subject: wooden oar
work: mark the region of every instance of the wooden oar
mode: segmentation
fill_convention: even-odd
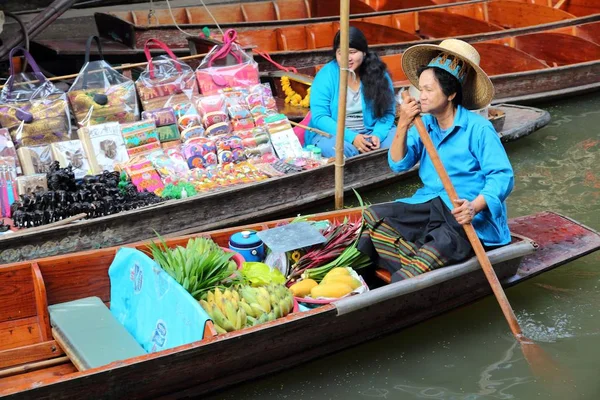
[[[499,281],[482,244],[476,233],[471,223],[462,225],[495,296],[499,304],[511,330],[516,339],[520,342],[523,353],[535,374],[548,376],[549,372],[556,372],[556,368],[552,368],[551,358],[537,345],[523,335],[522,330],[517,320],[513,310]],[[428,133],[420,116],[415,116],[414,123],[425,148],[431,159],[437,173],[440,178],[449,197],[453,202],[459,198],[455,189]],[[402,94],[403,101],[408,101],[410,96],[406,90]]]

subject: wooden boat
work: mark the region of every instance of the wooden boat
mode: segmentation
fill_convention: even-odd
[[[199,396],[234,384],[278,371],[406,327],[490,294],[490,288],[475,258],[427,273],[419,277],[375,288],[366,293],[342,299],[307,312],[297,312],[271,322],[219,336],[206,335],[203,340],[171,349],[127,359],[84,371],[77,370],[67,348],[61,348],[53,336],[47,306],[97,295],[106,304],[110,303],[110,283],[107,271],[115,255],[117,247],[0,266],[0,372],[0,396],[8,396],[12,399],[49,399],[179,398]],[[512,244],[487,252],[497,274],[505,286],[514,285],[600,248],[600,233],[555,213],[543,212],[537,214],[511,219],[509,223],[513,238]],[[275,226],[277,221],[206,233],[219,244],[226,245],[230,235],[242,229],[260,230]],[[340,219],[361,212],[355,209],[316,215],[316,219]],[[169,246],[187,243],[187,236],[169,240]],[[144,248],[142,242],[130,246]]]
[[[470,41],[481,41],[495,39],[600,20],[600,5],[587,8],[589,15],[577,17],[569,12],[542,5],[512,0],[492,0],[482,3],[450,6],[436,10],[424,10],[396,13],[383,16],[354,18],[349,23],[363,30],[371,49],[381,55],[393,53],[419,42],[435,42],[447,37],[455,37]],[[322,63],[329,58],[334,36],[338,29],[338,22],[309,23],[265,28],[238,28],[238,42],[246,46],[256,46],[262,51],[268,52],[279,64],[300,67]],[[200,36],[187,36],[191,51],[203,52],[212,45]],[[182,43],[178,36],[168,37],[170,46],[175,48],[180,47]],[[150,36],[139,35],[134,46],[137,47]],[[385,35],[379,34],[382,29],[386,31]]]
[[[334,164],[328,164],[312,170],[211,192],[180,200],[171,200],[157,205],[56,227],[39,227],[30,232],[26,229],[13,233],[0,236],[0,264],[117,245],[154,237],[154,229],[162,235],[191,233],[239,224],[248,221],[262,219],[334,197]],[[387,150],[381,150],[347,159],[344,170],[345,189],[372,187],[402,180],[413,175],[415,171],[395,175],[387,166]],[[547,124],[551,118],[546,111],[527,107],[502,105],[498,109],[506,115],[504,126],[500,134],[503,141],[510,141],[531,133]]]
[[[267,26],[306,23],[307,20],[311,22],[327,22],[339,20],[339,3],[332,1],[304,0],[273,0],[230,4],[212,5],[207,7],[210,15],[203,6],[173,8],[171,13],[168,8],[124,11],[111,11],[94,13],[99,35],[128,45],[130,47],[143,48],[144,37],[155,37],[172,43],[175,37],[185,46],[185,35],[177,29],[178,25],[184,30],[197,35],[204,27],[217,28],[210,14],[212,14],[222,28],[236,27]],[[485,0],[350,0],[351,17],[385,15],[397,10],[434,9],[456,3],[463,4],[479,3]]]
[[[585,24],[476,43],[472,43],[481,55],[481,66],[491,78],[495,88],[494,104],[509,102],[530,103],[589,92],[600,89],[600,21]],[[289,76],[294,83],[293,89],[304,97],[313,77],[322,65],[298,69],[301,74],[278,72],[269,73],[276,81],[274,86],[279,89],[281,85],[278,81],[281,76]],[[409,83],[401,67],[402,53],[382,56],[382,60],[386,63],[396,88],[408,87]],[[288,114],[302,115],[308,111],[287,105]]]

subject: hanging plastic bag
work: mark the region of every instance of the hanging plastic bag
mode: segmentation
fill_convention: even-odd
[[[10,63],[10,75],[0,94],[0,125],[8,129],[16,147],[42,145],[70,139],[70,116],[66,93],[54,86],[41,72],[37,64],[29,52],[21,47],[16,47],[11,50],[9,57]],[[22,52],[34,72],[16,74],[14,69],[13,58],[18,52]]]
[[[113,121],[121,123],[132,122],[139,118],[139,112],[134,82],[112,68],[108,63],[104,61],[101,45],[98,36],[89,36],[86,45],[84,65],[68,92],[69,100],[76,120],[79,126],[94,125]],[[90,61],[90,46],[95,39],[101,60]]]
[[[248,87],[259,83],[259,74],[258,65],[251,56],[246,53],[235,41],[237,37],[236,30],[230,29],[225,32],[222,45],[214,46],[201,63],[196,71],[196,76],[200,90],[203,95],[209,95],[218,93],[220,89],[238,87]]]
[[[168,107],[172,107],[177,104],[191,102],[198,96],[198,89],[195,77],[192,68],[179,60],[166,44],[156,39],[149,39],[144,46],[144,50],[148,64],[146,68],[135,82],[142,105],[145,111]],[[167,52],[167,56],[159,56],[155,58],[151,58],[150,49],[157,46]]]

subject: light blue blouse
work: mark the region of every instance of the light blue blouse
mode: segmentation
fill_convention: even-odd
[[[511,240],[508,226],[505,200],[514,187],[514,177],[512,167],[498,136],[491,123],[484,118],[459,106],[456,113],[453,126],[443,133],[434,117],[430,115],[423,115],[422,119],[455,188],[460,198],[471,201],[481,194],[486,200],[487,208],[476,215],[473,221],[473,225],[479,237],[486,246],[506,245]],[[411,197],[396,200],[410,204],[417,204],[429,201],[439,196],[449,208],[453,206],[427,153],[414,125],[407,133],[407,153],[401,161],[394,162],[388,152],[388,162],[393,172],[402,172],[408,170],[420,162],[419,175],[424,185]]]

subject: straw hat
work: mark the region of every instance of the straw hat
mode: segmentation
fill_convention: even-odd
[[[449,72],[462,83],[463,106],[468,109],[479,109],[488,105],[494,96],[494,87],[486,73],[479,67],[480,55],[474,47],[463,41],[455,39],[446,39],[438,45],[423,44],[410,47],[402,55],[402,68],[411,83],[418,87],[419,78],[417,72],[420,67],[428,65],[439,67]],[[464,63],[468,65],[466,69]]]

